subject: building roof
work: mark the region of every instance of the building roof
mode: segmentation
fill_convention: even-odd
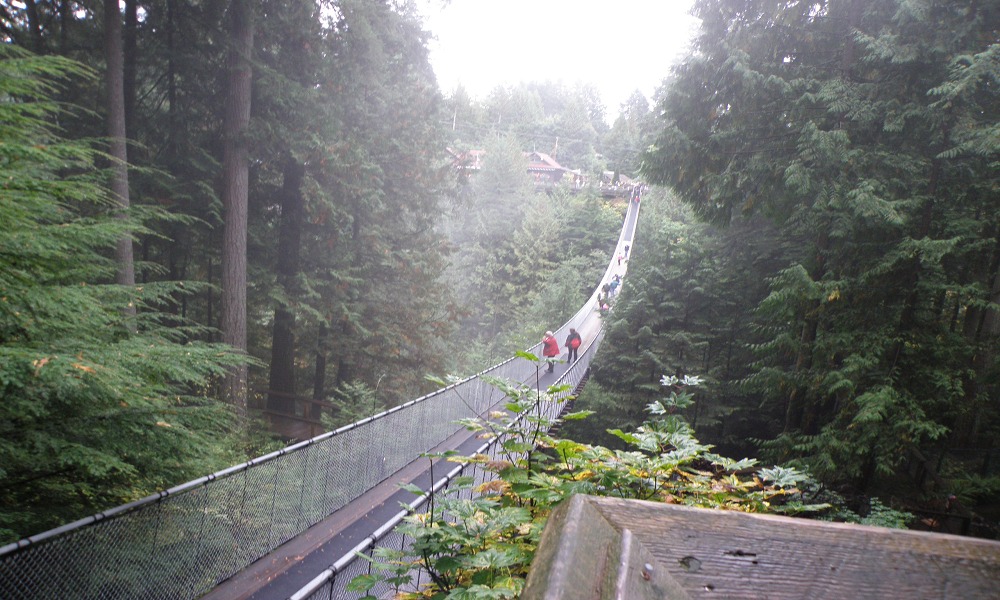
[[[539,152],[526,152],[525,155],[529,160],[528,171],[569,171],[563,167],[553,158],[547,154]]]

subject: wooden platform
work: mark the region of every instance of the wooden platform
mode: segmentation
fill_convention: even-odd
[[[547,524],[521,600],[565,600],[618,599],[637,600],[698,598],[783,599],[983,599],[1000,598],[1000,542],[951,535],[832,523],[784,517],[702,509],[631,500],[575,496],[555,510]]]

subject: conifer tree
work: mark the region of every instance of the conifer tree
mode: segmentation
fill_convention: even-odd
[[[979,376],[966,376],[977,347],[955,334],[964,317],[975,314],[992,282],[989,268],[996,203],[978,195],[969,203],[966,190],[980,190],[979,181],[996,179],[983,155],[975,155],[957,139],[959,124],[983,123],[983,100],[996,97],[990,23],[997,19],[996,6],[898,1],[748,2],[701,1],[694,7],[703,24],[697,52],[677,68],[662,105],[666,115],[655,148],[644,156],[647,176],[672,186],[704,217],[724,225],[751,216],[764,216],[777,226],[774,245],[783,248],[785,264],[769,275],[771,291],[756,312],[766,339],[759,340],[757,374],[746,381],[773,414],[782,414],[783,434],[769,447],[783,456],[804,456],[818,475],[870,486],[878,475],[889,473],[912,444],[931,444],[962,423],[960,417],[989,386]],[[964,78],[970,103],[942,100]],[[979,68],[975,75],[965,69],[974,62]]]
[[[0,538],[7,542],[137,498],[221,467],[236,457],[227,451],[228,411],[204,395],[210,379],[243,360],[222,346],[197,341],[202,329],[163,312],[173,296],[197,290],[196,284],[174,282],[127,286],[114,284],[117,262],[111,257],[118,240],[132,232],[149,232],[133,211],[122,215],[103,174],[93,168],[97,153],[87,142],[63,139],[54,124],[63,111],[53,99],[65,78],[86,76],[86,69],[62,58],[33,56],[8,45],[0,49],[0,136],[3,140],[0,175],[4,183],[0,214],[0,476]],[[136,319],[124,317],[120,308],[126,301],[136,301]]]

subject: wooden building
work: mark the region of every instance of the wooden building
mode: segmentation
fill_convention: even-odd
[[[549,155],[541,152],[527,152],[525,155],[528,161],[527,171],[533,178],[536,187],[552,187],[560,183],[566,173],[571,171],[562,166],[553,158]]]

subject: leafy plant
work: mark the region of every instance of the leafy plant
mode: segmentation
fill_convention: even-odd
[[[399,531],[414,541],[407,550],[378,548],[369,558],[377,572],[353,579],[350,589],[365,593],[380,584],[393,586],[403,598],[458,598],[495,599],[518,598],[549,513],[559,503],[575,493],[661,501],[699,507],[791,514],[814,512],[828,506],[804,504],[796,484],[807,476],[791,468],[756,469],[754,459],[733,460],[710,453],[711,446],[699,443],[688,423],[672,412],[693,402],[689,387],[701,383],[697,377],[664,377],[660,382],[671,390],[669,396],[648,406],[650,418],[634,431],[609,431],[629,445],[629,450],[615,450],[552,437],[548,432],[557,419],[548,417],[566,398],[566,386],[551,387],[542,392],[522,384],[490,379],[508,397],[507,410],[490,415],[490,420],[468,419],[465,426],[495,440],[490,454],[448,458],[491,474],[493,478],[477,486],[473,477],[462,477],[444,494],[428,499],[426,511],[409,515]],[[428,574],[431,582],[414,591],[415,573]],[[562,420],[584,419],[591,414],[589,410],[562,415]]]

